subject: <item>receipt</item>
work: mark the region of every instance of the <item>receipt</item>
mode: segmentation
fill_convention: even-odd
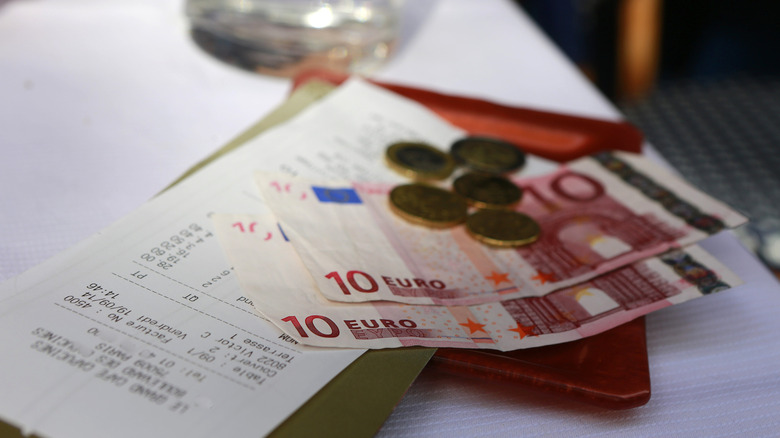
[[[386,144],[400,140],[418,140],[445,147],[464,133],[437,118],[421,106],[358,80],[352,80],[293,119],[269,131],[209,165],[113,225],[62,254],[0,286],[0,343],[5,347],[0,359],[0,418],[27,433],[61,437],[102,436],[260,436],[268,433],[364,351],[301,347],[253,310],[251,299],[241,293],[235,273],[217,242],[209,216],[214,212],[268,214],[253,185],[252,174],[255,170],[282,171],[296,176],[401,181],[399,176],[386,169],[381,158]]]

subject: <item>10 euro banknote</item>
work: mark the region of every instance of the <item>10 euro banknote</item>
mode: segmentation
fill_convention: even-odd
[[[570,287],[611,271],[669,250],[692,244],[722,229],[738,225],[746,221],[743,216],[641,156],[622,153],[604,153],[565,164],[551,174],[513,180],[525,191],[517,210],[530,216],[540,224],[541,234],[537,242],[515,249],[491,248],[471,238],[463,225],[443,230],[436,230],[410,223],[392,213],[388,200],[390,183],[311,181],[280,174],[256,173],[256,181],[265,202],[282,225],[319,290],[330,300],[347,302],[392,301],[410,304],[470,305],[526,297],[538,297],[559,289]]]
[[[213,215],[218,238],[236,272],[243,291],[250,299],[257,310],[286,333],[303,344],[328,347],[383,348],[416,346],[495,349],[505,351],[571,341],[599,333],[656,310],[737,285],[741,282],[732,272],[698,246],[676,249],[659,256],[641,260],[575,285],[547,293],[470,306],[416,305],[388,302],[348,303],[330,301],[320,294],[316,281],[306,268],[290,241],[295,239],[280,227],[273,216],[229,215]]]

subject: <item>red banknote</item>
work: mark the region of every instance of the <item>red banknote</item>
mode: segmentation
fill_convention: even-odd
[[[288,239],[295,239],[285,234],[272,216],[214,215],[217,235],[238,276],[243,292],[258,311],[297,341],[309,345],[335,347],[382,348],[417,346],[496,349],[505,351],[570,341],[602,332],[637,317],[667,306],[726,289],[739,283],[739,279],[710,255],[695,245],[636,262],[579,284],[549,293],[470,306],[414,305],[388,302],[342,303],[325,299]]]
[[[513,180],[525,191],[522,200],[516,209],[534,218],[540,225],[541,235],[535,243],[515,249],[491,248],[472,238],[462,225],[440,231],[408,222],[391,212],[387,195],[394,185],[387,183],[306,180],[280,174],[257,173],[256,180],[265,202],[277,218],[319,290],[328,300],[349,302],[390,301],[414,304],[470,305],[526,297],[537,297],[590,280],[595,277],[669,250],[689,245],[723,229],[741,224],[746,218],[724,204],[705,194],[641,156],[622,153],[604,153],[565,164],[551,174]]]

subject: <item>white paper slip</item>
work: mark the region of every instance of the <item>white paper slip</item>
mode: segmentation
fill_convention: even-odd
[[[270,131],[215,162],[85,242],[0,286],[0,341],[4,348],[0,363],[0,418],[28,433],[60,437],[106,436],[119,437],[158,436],[260,436],[269,432],[363,352],[359,350],[322,350],[299,346],[252,310],[251,301],[241,293],[237,280],[214,235],[209,215],[214,212],[268,213],[256,194],[251,175],[254,170],[279,170],[308,177],[401,180],[385,167],[381,158],[386,144],[399,139],[421,140],[444,147],[463,134],[418,105],[360,81],[351,81],[289,122]]]

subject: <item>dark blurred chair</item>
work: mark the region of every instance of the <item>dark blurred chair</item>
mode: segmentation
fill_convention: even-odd
[[[647,93],[654,83],[658,70],[662,20],[662,0],[518,0],[518,2],[563,51],[574,62],[585,72],[608,97],[640,97]]]

